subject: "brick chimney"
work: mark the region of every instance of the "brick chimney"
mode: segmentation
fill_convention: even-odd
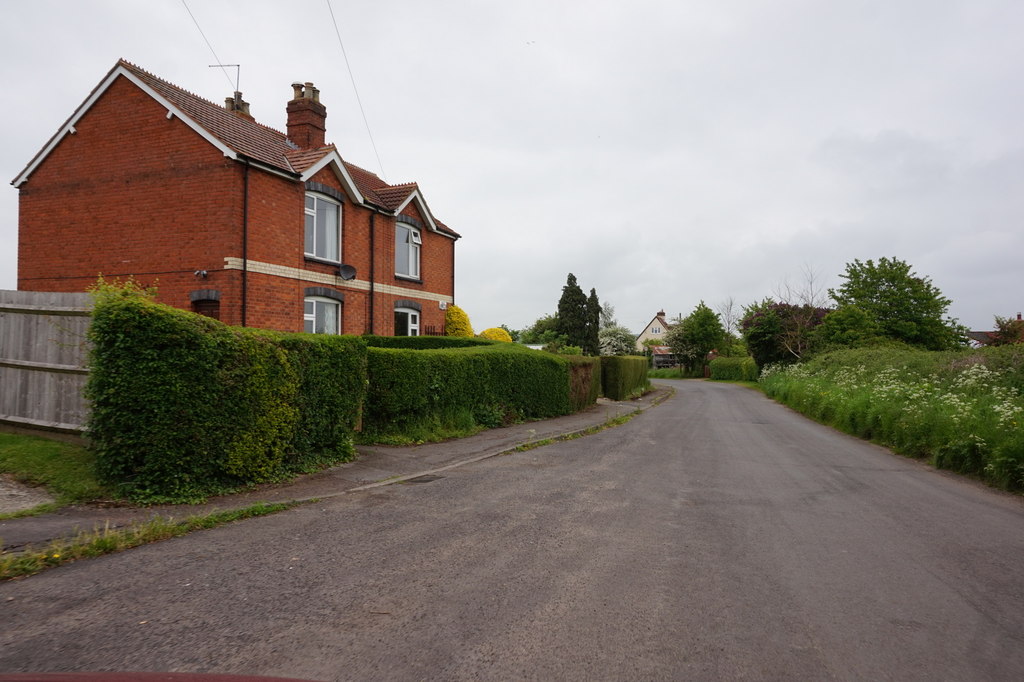
[[[316,149],[325,146],[325,131],[326,107],[319,102],[319,90],[314,87],[312,83],[292,83],[294,95],[292,100],[288,102],[286,109],[287,115],[287,137],[302,149]]]
[[[254,120],[249,110],[249,103],[244,101],[241,92],[235,91],[232,97],[225,98],[225,108],[230,111],[238,115],[251,121]]]

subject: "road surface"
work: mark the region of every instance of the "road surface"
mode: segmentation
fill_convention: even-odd
[[[0,672],[106,670],[196,671],[287,676],[321,680],[470,679],[898,679],[1017,680],[1024,669],[1024,510],[1020,499],[941,472],[817,425],[745,388],[707,382],[673,382],[677,395],[624,425],[588,437],[472,464],[433,480],[376,489],[66,567],[0,586]]]

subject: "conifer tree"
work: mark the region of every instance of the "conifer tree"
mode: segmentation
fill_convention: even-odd
[[[567,345],[587,348],[587,328],[588,324],[587,303],[587,298],[578,284],[574,275],[569,273],[558,304],[557,314],[558,322],[558,332],[567,336]]]
[[[592,288],[586,306],[587,319],[586,334],[586,343],[582,347],[585,355],[599,355],[600,351],[599,332],[601,324],[601,317],[602,309],[596,293],[596,290]]]

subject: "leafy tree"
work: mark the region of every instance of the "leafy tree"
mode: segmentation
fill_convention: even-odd
[[[761,369],[770,363],[793,362],[800,359],[811,349],[815,339],[813,332],[826,316],[829,310],[808,304],[777,303],[769,297],[760,302],[745,307],[745,315],[740,322],[740,329],[748,349]]]
[[[447,336],[460,337],[473,337],[474,335],[469,318],[465,311],[458,306],[453,304],[448,306],[445,315],[445,333]]]
[[[595,289],[592,288],[586,304],[586,329],[585,344],[582,348],[587,355],[597,355],[600,353],[599,340],[599,334],[602,310]]]
[[[503,324],[499,327],[507,332],[513,342],[519,342],[520,331],[512,329],[505,324]]]
[[[719,347],[725,341],[726,333],[717,314],[701,301],[691,314],[667,332],[665,340],[678,360],[691,371],[704,366],[708,354]]]
[[[574,275],[569,273],[558,304],[556,317],[557,321],[557,331],[566,337],[568,345],[586,348],[588,344],[587,330],[588,324],[587,298],[578,284]]]
[[[600,354],[604,356],[623,355],[633,355],[637,353],[635,343],[636,335],[623,326],[615,325],[616,326],[604,327],[599,332],[599,342]]]
[[[995,319],[996,330],[990,334],[990,340],[984,344],[994,346],[1024,343],[1024,320],[1019,316],[1015,319],[996,316]]]
[[[567,337],[558,331],[558,319],[553,315],[546,315],[536,320],[532,326],[521,331],[519,335],[519,342],[525,344],[537,344],[546,346],[550,344],[563,345],[567,342]]]
[[[824,317],[821,325],[815,329],[815,346],[820,347],[835,346],[858,347],[874,344],[881,340],[880,329],[873,319],[860,307],[853,305],[847,305],[831,311]]]
[[[829,289],[829,294],[839,307],[858,306],[878,328],[882,336],[931,350],[952,349],[962,345],[965,331],[956,321],[945,316],[951,301],[942,295],[927,277],[918,276],[905,261],[883,257],[876,263],[870,259],[865,262],[857,260],[847,264],[845,273],[839,276],[846,280],[838,289]]]
[[[607,301],[601,305],[600,320],[600,328],[603,329],[619,326],[615,316],[615,308]]]

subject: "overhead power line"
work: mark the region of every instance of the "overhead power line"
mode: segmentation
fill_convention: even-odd
[[[361,113],[367,133],[381,172],[381,176],[386,182],[386,174],[370,128],[366,114],[360,98],[352,70],[342,40],[331,4],[331,0],[326,0],[340,48],[348,71],[359,109]]]
[[[198,22],[188,6],[186,0],[182,0],[182,3],[192,20],[203,39],[213,55],[216,63],[210,66],[219,66],[230,84],[236,91],[238,88],[237,78],[235,83],[232,83],[231,79],[224,65],[216,53],[209,40],[208,40]]]

